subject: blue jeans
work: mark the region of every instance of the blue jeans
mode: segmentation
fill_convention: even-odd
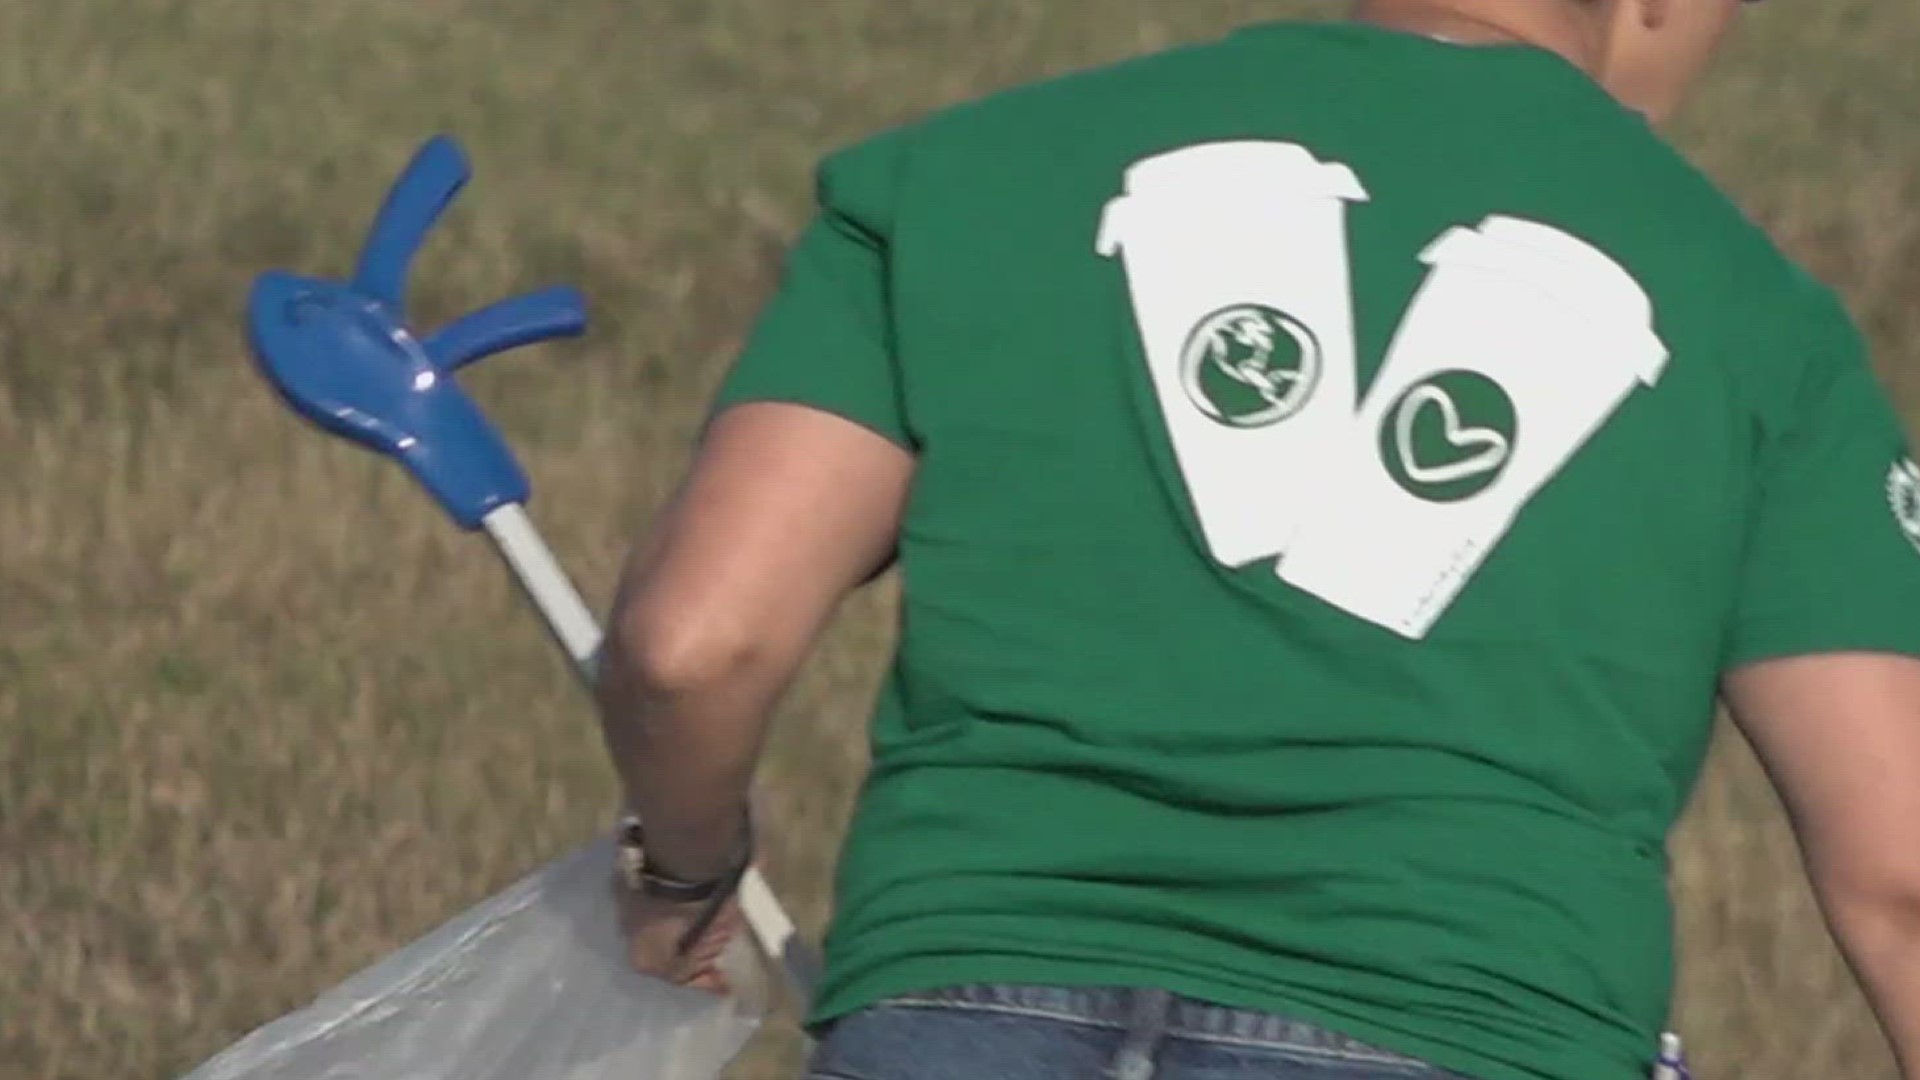
[[[974,985],[903,996],[845,1015],[825,1027],[807,1073],[808,1080],[1466,1080],[1431,1066],[1283,1016],[1216,1006],[1156,990]]]

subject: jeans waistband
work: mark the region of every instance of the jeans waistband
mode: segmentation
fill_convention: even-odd
[[[934,1006],[1000,1012],[1129,1031],[1150,1025],[1164,1036],[1255,1047],[1298,1050],[1325,1056],[1391,1065],[1422,1066],[1419,1061],[1280,1014],[1221,1006],[1159,991],[1116,987],[1064,987],[988,984],[968,984],[905,994],[890,1000],[888,1004]]]

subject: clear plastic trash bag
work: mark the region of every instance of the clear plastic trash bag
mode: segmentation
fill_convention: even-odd
[[[768,981],[747,934],[738,935],[721,962],[734,987],[725,998],[643,977],[627,966],[611,889],[612,843],[603,839],[557,860],[343,982],[309,1006],[258,1029],[189,1074],[184,1080],[714,1080],[756,1031],[768,1008]]]

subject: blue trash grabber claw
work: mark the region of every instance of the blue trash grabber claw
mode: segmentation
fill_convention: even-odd
[[[273,270],[258,277],[246,312],[250,343],[259,366],[289,407],[326,430],[401,461],[463,529],[478,529],[487,514],[502,506],[527,502],[529,482],[502,438],[452,378],[458,369],[484,356],[541,340],[581,334],[586,326],[585,302],[576,288],[548,289],[483,308],[421,339],[405,322],[405,286],[409,267],[431,228],[470,176],[465,156],[452,140],[441,136],[425,144],[389,194],[368,237],[352,282],[338,282]]]
[[[425,143],[388,194],[363,247],[352,281],[342,282],[271,270],[255,280],[246,314],[249,343],[259,368],[288,406],[320,428],[400,461],[464,530],[486,530],[587,685],[594,681],[602,631],[524,511],[531,485],[504,440],[453,378],[460,368],[483,357],[530,343],[584,332],[585,302],[576,288],[552,288],[493,304],[420,337],[406,324],[405,295],[409,267],[432,227],[471,175],[465,156],[454,140],[441,135]],[[745,918],[762,951],[776,960],[803,1006],[811,998],[819,963],[757,870],[748,873],[739,892]]]

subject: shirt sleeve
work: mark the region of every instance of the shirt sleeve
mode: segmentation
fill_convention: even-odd
[[[1759,450],[1759,482],[1723,664],[1725,670],[1764,659],[1820,652],[1859,651],[1920,655],[1920,466],[1915,466],[1907,433],[1889,397],[1872,370],[1859,332],[1843,312],[1829,320],[1814,372],[1806,380],[1794,418]]]
[[[780,282],[719,389],[710,416],[747,402],[787,402],[821,410],[865,427],[911,450],[892,331],[888,266],[893,194],[890,148],[866,146],[828,157],[816,171],[817,213],[788,253]]]

